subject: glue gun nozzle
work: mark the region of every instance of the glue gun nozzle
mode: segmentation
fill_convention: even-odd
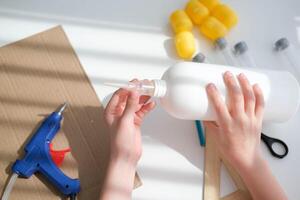
[[[56,110],[59,110],[57,111],[58,115],[62,115],[64,111],[68,105],[68,102],[64,102],[64,104]]]

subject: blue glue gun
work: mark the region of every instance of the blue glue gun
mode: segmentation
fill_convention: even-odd
[[[12,167],[12,171],[17,174],[21,177],[28,178],[34,174],[38,172],[40,173],[63,194],[67,196],[74,197],[80,190],[80,183],[78,179],[72,179],[67,176],[57,167],[53,161],[49,152],[49,146],[52,140],[60,129],[60,124],[63,117],[62,115],[68,103],[64,103],[58,110],[54,112],[45,119],[25,147],[25,154],[24,158],[15,162]]]

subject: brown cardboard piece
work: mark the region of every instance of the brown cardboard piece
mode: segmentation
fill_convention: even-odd
[[[205,159],[205,169],[204,192],[204,200],[251,200],[252,198],[250,193],[244,183],[242,179],[236,171],[230,165],[225,159],[223,159],[220,153],[217,148],[216,144],[212,137],[209,129],[205,129],[206,136]],[[226,167],[237,188],[237,190],[221,198],[220,195],[220,175],[221,165],[222,161]]]
[[[109,141],[108,134],[103,121],[103,108],[92,86],[66,36],[61,27],[56,27],[46,31],[0,48],[0,132],[1,136],[0,143],[0,187],[1,195],[11,170],[11,165],[17,158],[21,158],[24,154],[23,147],[31,136],[38,123],[47,115],[52,112],[60,105],[67,100],[70,104],[64,115],[62,128],[53,141],[55,150],[70,146],[73,154],[68,154],[61,168],[70,177],[79,177],[81,184],[81,191],[78,199],[87,200],[94,200],[99,199],[99,194],[106,172],[107,163],[109,155]],[[40,176],[33,176],[29,179],[18,179],[10,196],[10,200],[46,200],[61,199],[57,191]],[[142,183],[136,175],[135,188]]]

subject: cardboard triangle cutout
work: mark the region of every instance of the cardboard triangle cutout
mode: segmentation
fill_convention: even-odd
[[[213,139],[206,129],[206,141],[205,156],[205,160],[204,195],[204,200],[252,200],[251,196],[248,190],[243,182],[241,178],[233,168],[226,161],[222,159],[216,147],[216,145]],[[220,183],[221,165],[222,161],[224,163],[237,188],[237,190],[221,198],[220,195]]]

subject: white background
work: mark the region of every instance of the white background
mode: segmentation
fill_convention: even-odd
[[[0,0],[0,46],[6,44],[52,27],[61,24],[66,32],[101,101],[106,104],[114,89],[103,86],[103,82],[110,80],[129,80],[135,77],[140,78],[160,78],[163,72],[176,61],[172,39],[173,35],[168,22],[168,18],[171,12],[184,7],[186,0],[117,0],[113,1],[109,0],[53,0],[49,1],[39,0]],[[193,122],[174,119],[167,115],[159,106],[145,121],[142,128],[144,153],[138,166],[138,170],[144,185],[133,192],[133,199],[142,200],[188,199],[194,200],[202,198],[204,149],[200,147],[196,131]],[[292,0],[277,1],[271,0],[251,0],[243,1],[226,0],[222,1],[228,4],[236,10],[240,19],[238,26],[231,31],[227,38],[231,45],[241,40],[246,40],[260,68],[287,69],[288,66],[281,64],[281,60],[272,52],[272,43],[280,37],[285,36],[298,48],[300,40],[300,0]],[[264,124],[264,132],[282,139],[289,145],[290,153],[285,159],[279,160],[271,156],[263,144],[261,145],[266,159],[268,160],[275,175],[286,191],[290,199],[299,199],[300,195],[299,184],[300,176],[299,113],[288,122],[283,124]],[[222,64],[223,60],[214,50],[212,44],[204,38],[195,30],[197,37],[200,51],[206,54],[210,62]],[[222,170],[222,195],[227,194],[235,189],[225,170]]]

